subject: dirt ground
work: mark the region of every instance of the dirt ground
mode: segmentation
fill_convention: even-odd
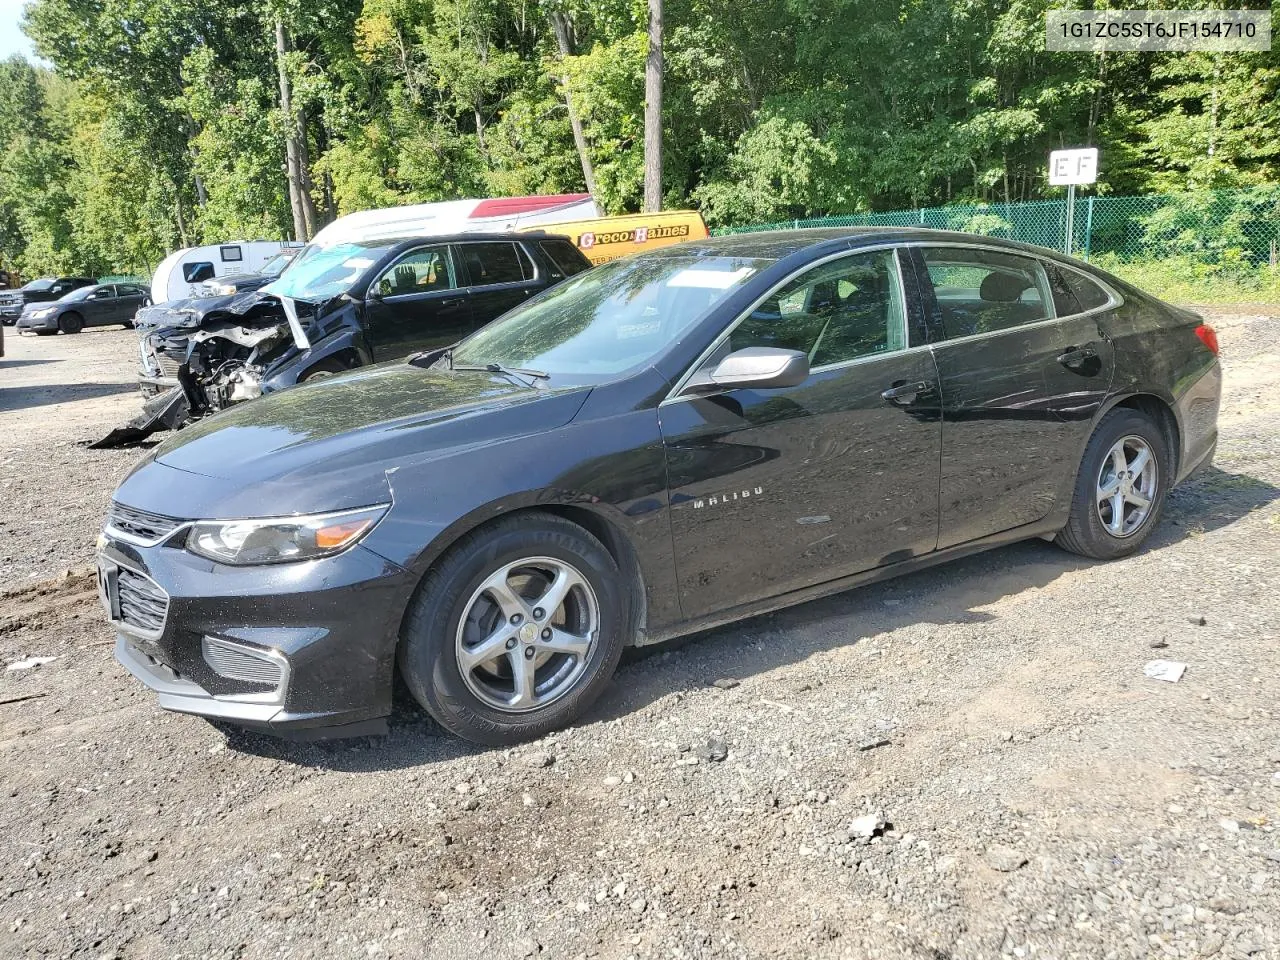
[[[579,727],[513,751],[479,749],[447,737],[406,704],[384,738],[302,746],[218,729],[198,719],[167,714],[115,662],[87,568],[107,498],[138,452],[90,452],[80,445],[134,414],[133,333],[111,330],[41,339],[8,335],[0,383],[0,957],[127,958],[691,958],[714,957],[977,958],[1280,957],[1280,563],[1280,307],[1216,312],[1226,379],[1217,467],[1174,493],[1161,528],[1138,556],[1111,564],[1090,564],[1037,540],[733,626],[627,662],[597,709]],[[1143,665],[1159,657],[1188,664],[1178,684],[1144,678]],[[888,823],[870,840],[857,834],[866,814]],[[57,659],[25,670],[3,668],[34,655]]]

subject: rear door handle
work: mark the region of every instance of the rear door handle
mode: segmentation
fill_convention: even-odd
[[[917,395],[928,390],[930,385],[923,381],[910,382],[904,381],[895,381],[893,385],[881,393],[882,399],[899,406],[904,406],[912,402]]]
[[[1097,352],[1091,344],[1080,347],[1070,347],[1063,353],[1056,358],[1059,363],[1070,368],[1078,367],[1088,360],[1097,357]]]

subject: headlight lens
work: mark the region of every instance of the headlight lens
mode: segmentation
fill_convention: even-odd
[[[370,532],[386,512],[389,504],[355,510],[297,517],[198,522],[193,525],[186,540],[187,549],[199,555],[229,565],[251,565],[303,561],[332,555],[349,548]]]
[[[209,289],[216,295],[229,295],[237,292],[237,287],[233,284],[221,284],[216,283],[210,284]]]
[[[55,308],[42,308],[31,312],[30,316],[34,318],[42,318],[50,315],[55,312]]]

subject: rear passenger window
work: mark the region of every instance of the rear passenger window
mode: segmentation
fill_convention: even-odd
[[[1087,311],[1103,307],[1110,303],[1111,299],[1110,295],[1097,284],[1082,274],[1070,269],[1062,268],[1060,272],[1079,305],[1080,311]]]
[[[463,244],[459,246],[470,280],[470,284],[474,286],[522,282],[527,278],[514,242],[477,242]]]
[[[1047,319],[1055,315],[1047,274],[1042,264],[1035,260],[994,251],[964,248],[924,247],[922,251],[939,311],[945,340],[998,331]]]
[[[558,279],[575,275],[588,267],[570,241],[562,239],[550,239],[539,242],[543,252],[559,271]]]

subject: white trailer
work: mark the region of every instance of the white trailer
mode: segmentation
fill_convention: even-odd
[[[342,243],[401,237],[427,236],[462,232],[504,232],[600,217],[600,212],[590,194],[564,194],[503,198],[470,199],[411,205],[357,212],[340,217],[316,233],[311,243],[321,247]]]
[[[154,275],[151,286],[152,301],[157,304],[201,295],[200,284],[218,277],[256,272],[284,248],[302,246],[294,242],[259,241],[237,241],[180,249],[170,254],[161,262]]]

